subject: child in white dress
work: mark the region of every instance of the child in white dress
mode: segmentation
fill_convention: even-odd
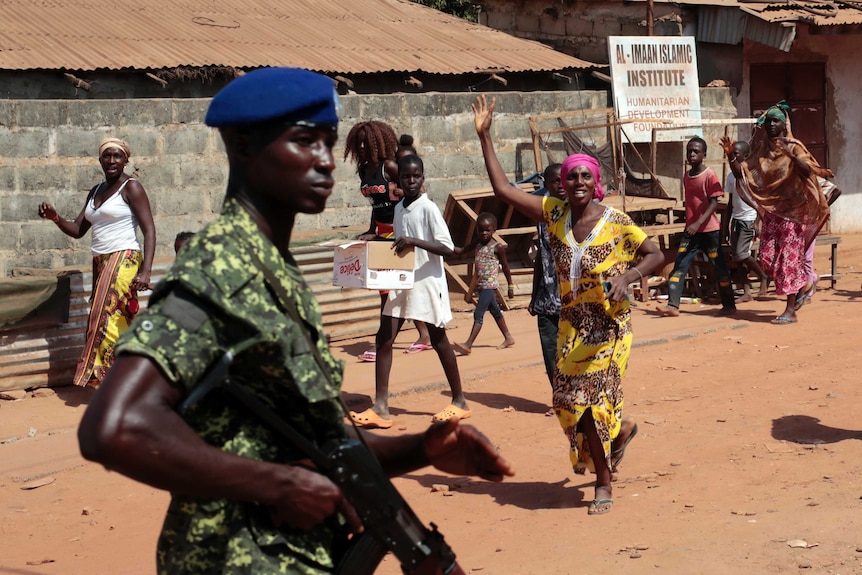
[[[404,194],[403,200],[396,205],[394,221],[395,240],[393,248],[397,252],[415,247],[414,287],[409,290],[391,290],[384,306],[376,342],[376,386],[374,406],[360,413],[350,412],[357,425],[369,428],[389,428],[392,424],[388,404],[389,377],[392,364],[392,349],[395,339],[405,320],[418,320],[427,323],[433,348],[437,353],[451,389],[452,399],[450,404],[431,418],[436,421],[444,421],[453,418],[464,419],[471,415],[462,390],[455,352],[446,334],[445,326],[452,318],[448,290],[442,256],[452,255],[454,246],[450,233],[439,209],[421,190],[424,183],[424,167],[421,158],[412,155],[401,158],[398,163],[400,184]]]

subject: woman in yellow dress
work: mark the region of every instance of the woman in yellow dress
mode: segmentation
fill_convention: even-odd
[[[626,214],[594,201],[603,197],[600,169],[595,159],[583,154],[570,155],[562,164],[561,178],[567,200],[532,195],[509,183],[494,150],[490,130],[495,100],[488,105],[483,94],[472,107],[487,170],[495,195],[532,219],[546,223],[559,279],[561,303],[553,393],[554,409],[571,446],[570,458],[575,472],[581,474],[589,470],[596,473],[595,496],[589,507],[589,514],[608,513],[613,506],[611,477],[637,427],[632,418],[622,418],[623,400],[621,381],[626,369],[632,342],[629,302],[626,298],[627,287],[663,264],[663,255]]]

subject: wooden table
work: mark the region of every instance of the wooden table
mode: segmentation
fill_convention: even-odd
[[[678,202],[676,199],[651,197],[632,196],[610,195],[601,201],[602,205],[606,205],[625,212],[629,214],[648,211],[663,212],[668,215],[668,223],[672,223],[673,216],[673,212],[677,207]]]

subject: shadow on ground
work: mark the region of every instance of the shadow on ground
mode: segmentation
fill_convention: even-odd
[[[96,389],[90,386],[84,387],[73,385],[57,387],[52,388],[56,395],[65,402],[67,406],[74,407],[88,404],[95,393]]]
[[[836,428],[821,424],[818,418],[802,415],[788,415],[773,420],[772,434],[775,439],[802,444],[833,443],[851,439],[862,439],[862,431]]]
[[[400,477],[412,480],[429,489],[436,485],[447,485],[457,494],[490,496],[500,506],[513,506],[527,510],[558,509],[585,507],[591,500],[593,483],[589,482],[582,485],[569,485],[571,478],[565,478],[555,482],[519,482],[515,480],[507,479],[500,483],[471,479],[432,474],[408,474]]]

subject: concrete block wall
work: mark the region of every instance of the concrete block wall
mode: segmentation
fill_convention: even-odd
[[[198,229],[216,216],[223,200],[228,170],[219,134],[202,123],[209,99],[144,99],[140,100],[0,100],[0,277],[10,276],[16,268],[57,268],[89,265],[89,235],[77,241],[67,237],[50,222],[37,218],[37,207],[42,200],[52,203],[63,217],[70,219],[78,215],[89,190],[103,179],[96,155],[99,141],[112,135],[128,140],[133,154],[126,172],[137,176],[149,194],[157,230],[157,255],[171,255],[173,240],[178,231]],[[299,217],[297,230],[326,229],[367,225],[371,211],[359,193],[355,166],[343,160],[343,140],[353,123],[374,118],[388,122],[399,133],[410,133],[426,163],[428,193],[442,208],[450,191],[488,185],[469,105],[476,95],[462,92],[371,96],[342,96],[343,117],[337,149],[336,188],[324,214]],[[505,170],[515,173],[515,156],[507,152],[521,142],[530,142],[527,115],[575,107],[581,102],[606,101],[606,93],[548,92],[534,94],[526,102],[520,93],[497,93],[499,111],[495,131]],[[528,174],[533,170],[530,157]]]
[[[603,64],[608,64],[607,36],[641,36],[646,34],[646,6],[640,11],[634,11],[625,3],[617,1],[569,0],[495,0],[483,2],[479,16],[479,23],[515,36],[541,42],[557,50],[588,61]],[[654,8],[655,26],[655,35],[680,35],[682,27],[682,9],[670,4],[656,4]]]
[[[196,231],[216,216],[222,204],[228,170],[219,134],[202,123],[209,99],[144,99],[140,100],[0,100],[0,277],[10,277],[16,268],[56,269],[70,266],[89,267],[89,235],[77,241],[67,237],[50,222],[38,218],[37,207],[41,201],[50,201],[64,218],[74,218],[80,212],[89,189],[103,179],[96,156],[98,144],[107,135],[127,139],[133,152],[127,171],[137,176],[149,194],[158,235],[157,256],[173,255],[173,239],[180,230]],[[355,166],[343,160],[343,139],[355,122],[373,119],[387,121],[398,134],[411,133],[426,167],[426,191],[442,209],[451,191],[488,186],[488,181],[469,106],[477,95],[470,93],[407,94],[341,96],[343,112],[337,149],[336,187],[323,214],[299,216],[296,230],[325,230],[368,225],[371,210],[359,193]],[[604,108],[609,104],[607,92],[561,91],[557,92],[498,92],[494,129],[495,145],[504,168],[513,180],[531,175],[535,169],[528,116],[561,111]],[[722,106],[732,105],[728,96]]]

